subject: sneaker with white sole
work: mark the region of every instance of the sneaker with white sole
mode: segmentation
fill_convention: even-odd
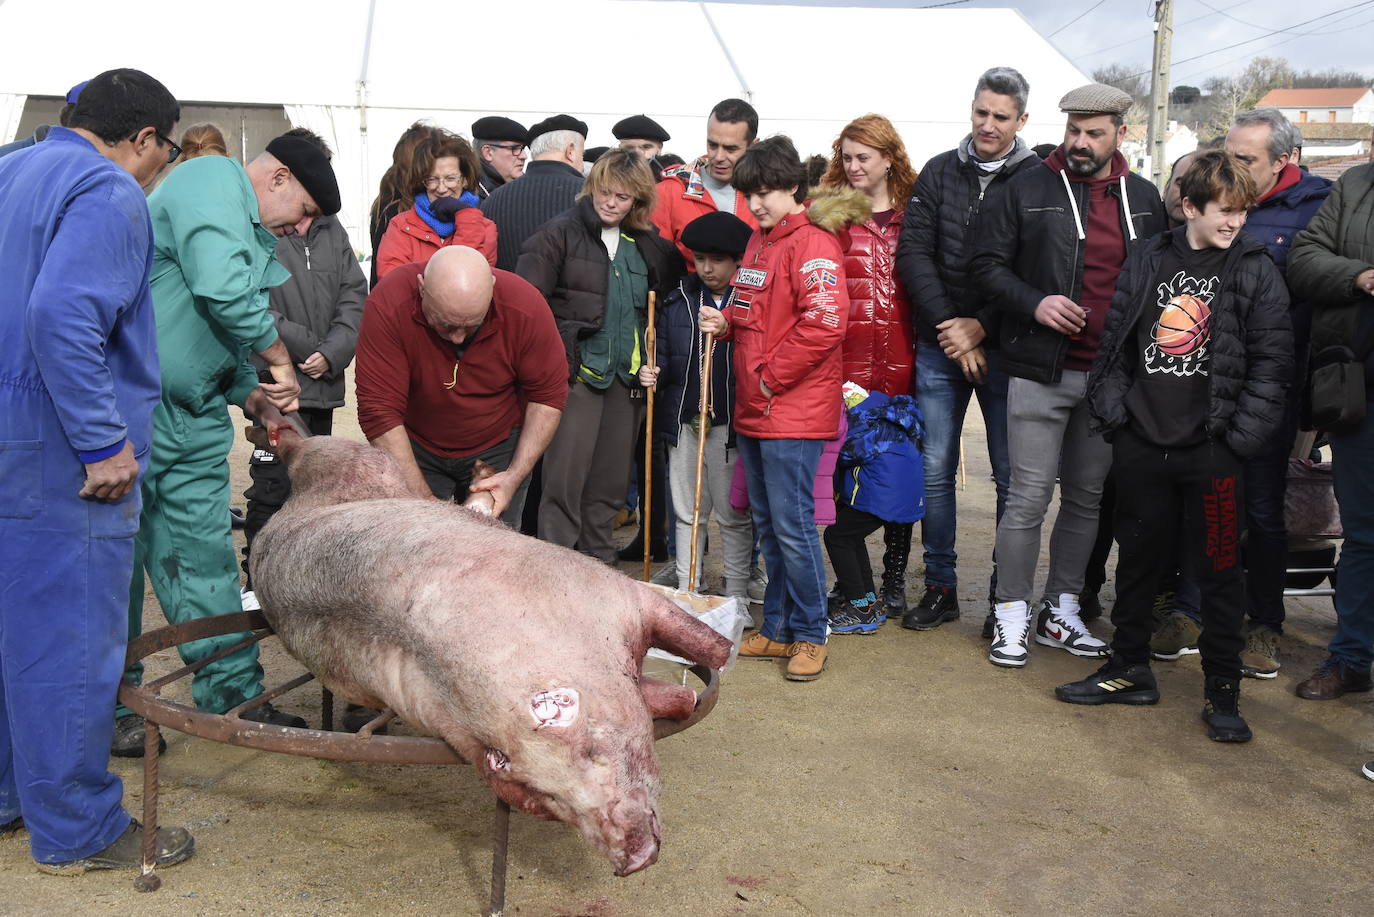
[[[1363,765],[1360,772],[1367,778],[1374,782],[1374,760],[1373,760]]]
[[[1060,594],[1057,607],[1048,599],[1044,600],[1037,620],[1035,640],[1039,644],[1063,649],[1074,655],[1084,657],[1106,657],[1108,648],[1106,643],[1092,635],[1087,626],[1081,619],[1076,594]]]
[[[991,647],[988,656],[990,662],[1001,667],[1023,667],[1027,663],[1030,628],[1030,613],[1026,601],[997,603],[994,608],[995,620]]]

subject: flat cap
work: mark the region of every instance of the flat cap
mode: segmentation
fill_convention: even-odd
[[[559,114],[550,117],[533,125],[529,130],[526,141],[527,145],[532,143],[534,139],[546,133],[565,130],[577,132],[586,139],[588,132],[588,126],[584,122],[566,114]]]
[[[642,139],[662,143],[668,142],[671,138],[664,128],[646,115],[641,114],[625,118],[615,124],[612,129],[613,136],[618,140],[633,139]]]
[[[502,116],[488,116],[479,119],[471,124],[471,135],[474,140],[498,140],[526,142],[529,132],[518,122],[510,118]]]
[[[680,238],[683,245],[695,253],[728,255],[739,259],[744,254],[753,231],[749,225],[735,215],[722,211],[712,211],[688,222],[682,231]]]
[[[318,146],[298,136],[282,135],[269,142],[265,151],[280,161],[304,187],[324,215],[332,215],[338,213],[342,204],[337,181],[328,157]]]
[[[1133,100],[1130,94],[1118,88],[1102,83],[1092,83],[1072,90],[1062,97],[1059,103],[1060,110],[1065,113],[1124,115],[1132,105]]]

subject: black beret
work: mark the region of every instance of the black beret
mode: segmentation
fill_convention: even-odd
[[[584,161],[590,163],[595,163],[599,158],[611,149],[607,146],[598,146],[584,149]]]
[[[266,151],[280,161],[304,187],[324,215],[337,214],[341,206],[341,199],[337,181],[328,157],[318,146],[300,137],[284,135],[269,141]]]
[[[628,117],[616,123],[612,129],[613,136],[618,140],[631,139],[641,139],[664,143],[668,142],[671,138],[661,125],[643,114]]]
[[[749,225],[734,215],[723,211],[713,211],[689,221],[682,231],[680,238],[682,244],[693,252],[705,254],[721,254],[739,258],[744,254],[753,231]]]
[[[507,117],[499,116],[488,116],[479,119],[471,124],[472,139],[477,140],[498,140],[526,142],[528,135],[527,130],[518,122]]]
[[[566,114],[558,114],[537,123],[529,129],[526,142],[528,146],[535,138],[549,132],[566,130],[578,133],[585,139],[588,133],[588,127],[584,122]]]

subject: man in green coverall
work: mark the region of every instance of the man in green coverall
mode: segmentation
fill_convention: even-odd
[[[143,484],[143,502],[129,610],[130,640],[141,632],[145,568],[167,620],[173,624],[240,610],[239,579],[229,517],[230,481],[227,457],[236,436],[226,407],[232,402],[260,421],[282,422],[278,412],[296,411],[299,388],[292,362],[268,312],[268,290],[290,277],[273,256],[279,236],[305,233],[314,217],[339,211],[340,197],[334,173],[322,150],[298,137],[278,137],[245,168],[229,157],[203,156],[179,165],[148,198],[155,238],[151,283],[162,368],[162,397],[154,410],[152,450]],[[219,714],[261,694],[263,673],[255,643],[201,668],[194,676],[193,697],[198,708]],[[143,719],[120,707],[111,752],[122,757],[143,755]],[[179,647],[184,662],[196,662],[246,637],[238,634],[185,643]],[[242,714],[242,718],[275,725],[304,727],[305,721],[265,704]],[[247,358],[250,347],[268,363],[274,382],[260,384]],[[140,682],[142,665],[134,665],[125,675]]]

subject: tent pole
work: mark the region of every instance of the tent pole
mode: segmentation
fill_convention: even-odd
[[[360,232],[370,231],[369,216],[369,193],[368,182],[369,170],[367,108],[367,85],[370,62],[370,55],[376,7],[376,0],[370,0],[361,66],[356,89],[356,101],[359,117],[360,151],[359,162],[359,184],[360,202],[359,211]],[[368,234],[368,249],[372,245]],[[375,252],[371,255],[375,258]]]
[[[753,92],[731,53],[704,2],[699,2],[698,5],[705,19],[738,81],[746,101],[754,102]]]

